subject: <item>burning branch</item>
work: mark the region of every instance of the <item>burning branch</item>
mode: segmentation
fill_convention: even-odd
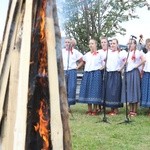
[[[48,107],[45,102],[44,99],[40,102],[40,108],[38,112],[40,118],[39,119],[39,124],[38,122],[36,126],[34,126],[36,131],[37,131],[41,134],[40,135],[44,141],[43,143],[43,147],[42,150],[49,150],[49,132],[48,127],[49,129],[49,124]]]

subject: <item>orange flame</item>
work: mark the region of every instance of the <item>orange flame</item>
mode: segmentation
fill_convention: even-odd
[[[43,141],[43,146],[42,150],[49,150],[49,132],[48,128],[49,124],[49,118],[45,118],[48,116],[48,111],[47,106],[44,100],[43,99],[40,103],[40,108],[38,112],[39,116],[39,124],[38,122],[36,126],[34,126],[36,132],[37,131],[38,131],[44,142]]]
[[[46,8],[46,0],[43,0],[42,3],[42,9],[41,7],[40,12],[39,14],[41,19],[40,24],[40,43],[41,43],[39,55],[39,74],[41,74],[43,76],[47,75],[47,48],[45,36],[45,24]]]

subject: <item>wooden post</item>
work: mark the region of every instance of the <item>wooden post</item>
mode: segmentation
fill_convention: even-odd
[[[14,46],[16,39],[18,27],[19,22],[21,18],[20,15],[21,17],[20,13],[21,15],[22,0],[20,0],[19,5],[16,9],[18,9],[14,11],[16,11],[16,15],[13,19],[14,25],[11,24],[11,28],[13,25],[13,32],[11,36],[10,47],[7,46],[8,51],[5,57],[6,58],[5,63],[4,62],[2,69],[3,67],[3,72],[1,73],[0,80],[1,81],[0,88],[0,121],[1,121],[3,113],[3,108],[5,99],[5,95],[7,91],[6,90],[9,77],[9,74],[11,66],[11,59],[15,60],[14,59],[13,57],[12,59],[12,53],[14,50]]]
[[[14,134],[14,143],[13,150],[24,150],[25,148],[26,129],[27,111],[28,92],[28,88],[29,72],[30,59],[31,37],[32,18],[32,8],[33,0],[27,0],[25,4],[25,14],[23,22],[23,31],[21,48],[20,57],[19,75],[18,86],[18,94],[17,103],[16,118]]]
[[[52,5],[54,6],[53,10],[53,14],[55,29],[55,34],[56,38],[55,38],[57,42],[56,43],[57,62],[58,69],[59,81],[59,89],[60,101],[61,113],[63,129],[63,142],[64,150],[72,150],[71,135],[69,124],[69,117],[68,108],[67,95],[66,91],[65,80],[63,66],[62,53],[61,36],[59,25],[57,14],[57,10],[56,5]],[[54,4],[55,2],[55,0],[54,0]]]
[[[20,21],[16,21],[16,23],[19,22],[18,24],[18,28],[15,33],[17,36],[15,41],[14,48],[11,54],[11,64],[9,84],[7,94],[8,92],[8,104],[7,109],[5,113],[7,114],[6,117],[5,121],[4,119],[4,124],[5,124],[3,129],[2,144],[2,149],[4,150],[11,149],[13,148],[14,134],[14,128],[16,116],[17,97],[18,83],[18,76],[19,68],[20,54],[20,50],[21,40],[20,36],[22,21],[24,12],[23,10],[21,14],[21,12],[16,15],[19,15],[18,20]],[[22,6],[22,2],[20,0],[21,4]]]
[[[17,95],[18,81],[18,72],[16,68],[17,67],[19,67],[19,62],[18,64],[19,59],[19,55],[18,51],[14,51],[12,54],[14,60],[15,58],[15,63],[13,60],[13,65],[11,66],[10,81],[9,87],[8,102],[8,110],[6,111],[7,113],[5,124],[4,128],[3,129],[4,134],[3,132],[2,143],[2,149],[6,150],[8,149],[12,149],[13,145],[14,133],[14,126],[16,115],[16,103],[17,103],[16,99]]]
[[[12,23],[12,22],[14,15],[15,9],[17,4],[17,0],[13,0],[12,3],[10,10],[9,21],[8,19],[7,26],[5,36],[5,38],[2,45],[2,49],[0,63],[0,75],[1,77],[2,70],[6,55],[7,48],[9,40],[8,40],[10,35],[10,31]]]
[[[51,117],[51,137],[53,148],[55,150],[63,150],[63,132],[61,116],[60,107],[59,87],[58,78],[58,71],[57,64],[56,49],[55,33],[53,15],[53,5],[52,0],[51,0],[47,2],[47,6],[46,23],[46,37],[48,52],[48,74],[49,80],[50,98],[50,107],[51,113],[50,111]]]
[[[0,78],[0,83],[1,81],[0,88],[0,122],[1,122],[3,115],[3,110],[4,104],[6,93],[7,85],[9,76],[10,68],[10,61],[11,57],[9,56],[12,54],[9,54],[6,61],[6,66],[3,73]]]

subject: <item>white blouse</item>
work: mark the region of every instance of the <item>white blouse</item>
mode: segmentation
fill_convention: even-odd
[[[134,51],[130,51],[129,54],[127,62],[127,67],[126,72],[130,71],[134,69],[140,64],[142,56],[143,56],[143,53],[141,51],[137,50],[136,49],[134,54]]]
[[[122,66],[126,55],[125,56],[126,52],[125,50],[124,50],[120,52],[119,51],[115,51],[109,50],[108,53],[107,59],[106,68],[108,72],[112,71],[116,71],[121,69]]]
[[[145,55],[144,53],[146,61],[144,66],[143,71],[148,72],[150,72],[150,51],[148,51]]]
[[[101,59],[99,51],[96,51],[96,53],[91,53],[90,51],[86,53],[83,57],[83,61],[85,61],[85,64],[84,71],[89,71],[87,72],[97,70],[101,68],[102,66],[102,59]]]
[[[69,70],[76,69],[77,65],[77,61],[79,60],[83,57],[82,53],[75,49],[72,49],[72,51],[69,51],[64,48],[63,50],[62,48],[62,52],[63,62],[64,70]]]
[[[102,66],[105,66],[106,57],[107,53],[107,50],[103,51],[105,50],[101,49],[97,51],[100,53],[100,57],[102,62]]]

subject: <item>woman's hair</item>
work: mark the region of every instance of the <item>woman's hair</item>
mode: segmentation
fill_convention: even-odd
[[[119,43],[118,39],[114,38],[113,40],[112,38],[112,42],[114,39],[117,43],[118,45]]]
[[[93,42],[94,40],[97,46],[97,41],[93,38],[92,37],[89,41],[93,40]]]
[[[107,40],[108,43],[108,38],[106,37],[100,37],[100,39],[99,37],[100,41],[104,39]]]
[[[71,43],[75,45],[74,46],[77,44],[76,40],[73,38],[71,38],[71,41],[74,43]]]
[[[149,48],[148,43],[150,43],[150,38],[146,39],[145,43],[146,47],[145,45],[146,49],[150,49],[150,46]]]
[[[137,45],[137,41],[134,39],[130,39],[130,41],[134,43],[136,45]]]
[[[146,39],[145,45],[146,43],[146,46],[149,42],[150,44],[150,38]]]
[[[72,39],[69,37],[65,37],[65,40],[70,39],[68,40]]]

